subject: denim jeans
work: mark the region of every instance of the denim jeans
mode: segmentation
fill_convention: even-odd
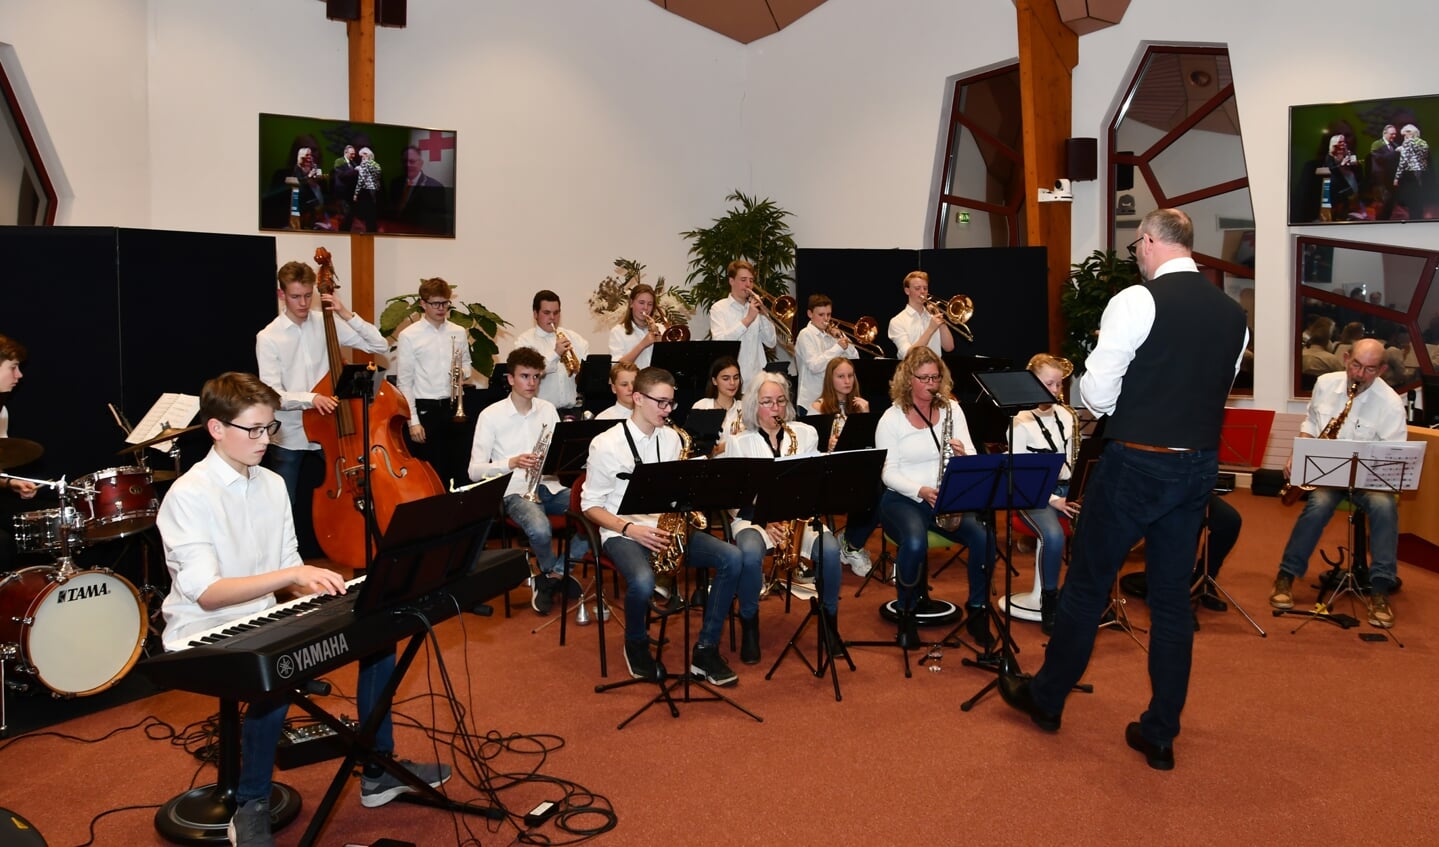
[[[307,462],[322,463],[321,451],[291,450],[272,444],[267,449],[262,464],[280,476],[284,482],[291,505],[299,552],[303,558],[314,558],[323,555],[314,532],[312,513],[312,484],[307,480],[302,490],[302,478],[306,477],[305,466]],[[312,468],[310,479],[315,478]]]
[[[288,702],[259,701],[247,704],[241,731],[241,756],[239,780],[236,792],[237,805],[269,796],[273,776],[276,746],[280,738],[289,706]],[[369,716],[395,669],[395,652],[390,650],[360,661],[357,697],[358,713],[362,722]],[[388,711],[377,728],[373,748],[376,752],[388,754],[394,751],[392,719]]]
[[[967,563],[969,587],[967,606],[982,606],[988,599],[988,575],[995,556],[994,537],[972,513],[965,513],[960,525],[952,532],[941,531],[935,523],[932,509],[923,501],[918,502],[887,488],[881,497],[878,511],[885,534],[896,543],[897,589],[899,605],[905,611],[913,607],[923,566],[928,558],[928,532],[932,531],[969,548]]]
[[[818,582],[822,583],[823,593],[821,600],[824,609],[832,614],[836,613],[841,576],[838,540],[825,528],[822,539],[818,537],[812,542],[809,553],[811,561],[818,563]],[[755,589],[755,599],[751,604],[753,611],[746,611],[746,577],[751,561],[756,562],[756,571],[762,583],[765,546],[758,527],[748,527],[736,536],[736,544],[744,555],[744,572],[741,577],[740,588],[740,609],[742,617],[750,617],[758,612],[758,585]]]
[[[516,494],[505,495],[503,503],[507,517],[527,538],[540,573],[558,578],[563,572],[563,562],[554,549],[549,515],[563,515],[569,507],[570,493],[568,487],[552,493],[542,483],[536,490],[541,502],[537,505]]]
[[[1368,517],[1371,562],[1370,583],[1375,590],[1385,593],[1392,591],[1397,581],[1397,501],[1393,494],[1379,491],[1355,491],[1356,504]],[[1347,497],[1347,489],[1320,487],[1309,493],[1306,504],[1295,524],[1281,558],[1280,570],[1296,578],[1305,576],[1309,560],[1338,504]]]
[[[1058,587],[1064,549],[1065,537],[1058,510],[1047,506],[1043,508],[1019,512],[1022,521],[1038,536],[1036,555],[1040,563],[1041,590],[1054,590]]]
[[[1072,688],[1081,679],[1091,655],[1098,627],[1117,575],[1128,553],[1141,538],[1146,542],[1146,570],[1151,623],[1148,663],[1152,694],[1148,708],[1140,717],[1142,735],[1152,743],[1167,746],[1180,732],[1179,718],[1187,695],[1193,638],[1190,586],[1203,514],[1218,473],[1216,450],[1156,453],[1133,449],[1112,441],[1106,447],[1086,493],[1083,511],[1075,526],[1070,566],[1059,599],[1054,632],[1047,646],[1044,664],[1033,678],[1032,693],[1038,708],[1059,715]]]
[[[713,574],[704,611],[704,620],[695,646],[718,646],[723,625],[739,584],[742,561],[740,549],[705,532],[695,531],[690,536],[684,561],[687,567],[712,569]],[[646,625],[650,601],[654,590],[655,578],[648,550],[631,539],[614,536],[602,543],[604,551],[626,581],[625,608],[625,637],[627,641],[640,641],[648,638]]]

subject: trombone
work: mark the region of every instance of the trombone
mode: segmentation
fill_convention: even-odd
[[[828,334],[837,339],[845,340],[861,351],[878,358],[884,357],[884,350],[874,343],[878,332],[878,324],[874,317],[864,316],[852,323],[831,317],[827,330]]]
[[[925,303],[926,309],[933,315],[941,315],[953,331],[960,333],[968,341],[972,342],[974,338],[972,331],[967,327],[967,323],[973,315],[974,309],[971,298],[961,294],[946,300],[928,296]]]
[[[684,324],[667,325],[664,321],[652,315],[646,317],[647,328],[657,336],[659,340],[670,342],[682,342],[691,340],[690,328]]]
[[[751,295],[757,297],[760,301],[762,310],[767,312],[773,320],[780,322],[787,326],[791,325],[794,318],[797,313],[797,302],[793,296],[786,294],[777,296],[757,287],[751,291]]]

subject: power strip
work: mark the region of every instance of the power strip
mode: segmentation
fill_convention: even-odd
[[[279,769],[286,770],[341,757],[347,752],[346,747],[332,728],[322,724],[310,724],[298,727],[285,727],[276,747],[276,764]],[[351,729],[358,729],[358,722],[342,716],[341,721]]]

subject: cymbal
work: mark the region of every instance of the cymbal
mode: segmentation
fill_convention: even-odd
[[[179,474],[173,470],[156,470],[151,473],[153,482],[166,482],[175,480]]]
[[[0,470],[24,465],[34,461],[42,456],[44,452],[43,446],[37,442],[21,438],[0,438]]]
[[[178,429],[167,427],[151,439],[132,445],[127,446],[116,453],[120,454],[138,452],[155,444],[170,440],[180,435],[205,428],[203,424],[198,424]]]

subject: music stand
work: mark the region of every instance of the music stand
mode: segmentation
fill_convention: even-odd
[[[721,409],[691,409],[687,417],[684,427],[691,437],[693,454],[697,456],[711,455],[719,442],[723,437],[723,423],[728,411]]]
[[[867,413],[856,413],[848,415],[844,427],[834,448],[835,452],[862,450],[875,448],[875,436],[880,415],[873,412]]]
[[[771,460],[734,458],[723,461],[677,461],[637,464],[631,473],[628,488],[617,511],[621,515],[639,515],[737,508],[754,500],[757,486]],[[620,729],[661,701],[666,702],[673,717],[678,717],[679,711],[672,693],[678,687],[684,688],[679,701],[685,703],[722,701],[759,722],[763,719],[701,680],[695,680],[688,671],[679,674],[668,673],[657,682],[660,692],[618,725]],[[683,629],[683,662],[689,667],[691,643],[690,615],[685,613]],[[684,575],[683,596],[689,596],[689,567],[687,561],[683,567]],[[633,681],[596,686],[596,691],[600,693]],[[696,685],[711,696],[694,697],[690,689]]]
[[[370,421],[370,407],[376,395],[375,375],[379,372],[373,363],[345,364],[333,387],[335,398],[340,401],[355,399],[361,400],[364,455],[369,458],[372,448]],[[367,573],[373,559],[374,548],[380,539],[380,530],[374,511],[373,496],[367,495],[360,498],[360,508],[366,530],[364,554],[364,567]],[[362,492],[372,492],[372,461],[366,461],[361,464],[361,476]],[[331,457],[331,461],[339,461],[342,457]]]
[[[818,516],[853,509],[865,509],[878,498],[874,481],[882,472],[886,450],[867,450],[774,461],[770,464],[771,474],[760,485],[753,521],[761,530],[768,523],[805,518],[819,539],[821,562],[825,543],[823,528]],[[814,676],[822,676],[827,666],[831,674],[836,702],[842,701],[835,657],[827,650],[832,636],[828,621],[819,611],[825,592],[824,567],[816,562],[816,596],[810,600],[810,608],[764,678],[771,679],[789,652],[793,650]],[[816,662],[812,664],[796,644],[811,619],[818,617]],[[844,658],[852,672],[856,667],[846,652]]]
[[[1344,487],[1351,506],[1348,522],[1348,543],[1352,562],[1355,552],[1356,515],[1359,508],[1354,496],[1356,490],[1374,490],[1397,495],[1400,490],[1417,489],[1426,445],[1422,442],[1378,442],[1307,438],[1294,440],[1293,467],[1300,469],[1300,485]],[[1345,569],[1331,585],[1329,599],[1325,600],[1322,588],[1313,610],[1274,610],[1274,616],[1294,616],[1307,618],[1290,633],[1295,634],[1312,620],[1323,620],[1346,629],[1359,625],[1353,616],[1334,614],[1331,610],[1340,597],[1349,596],[1352,610],[1354,600],[1362,600],[1352,567]],[[1378,627],[1384,636],[1400,647],[1404,646],[1392,633],[1391,628]],[[1337,567],[1345,561],[1342,551]]]
[[[606,354],[592,354],[583,359],[577,378],[577,391],[581,407],[598,408],[603,406],[606,398],[610,396],[609,378],[612,365],[611,355]]]
[[[675,411],[685,413],[696,399],[703,396],[708,383],[710,366],[716,359],[726,356],[738,358],[740,341],[723,341],[703,340],[683,342],[657,342],[651,346],[651,366],[667,370],[675,379],[676,398],[677,404]],[[686,420],[682,418],[676,421],[682,425]],[[672,419],[679,417],[672,414]]]

